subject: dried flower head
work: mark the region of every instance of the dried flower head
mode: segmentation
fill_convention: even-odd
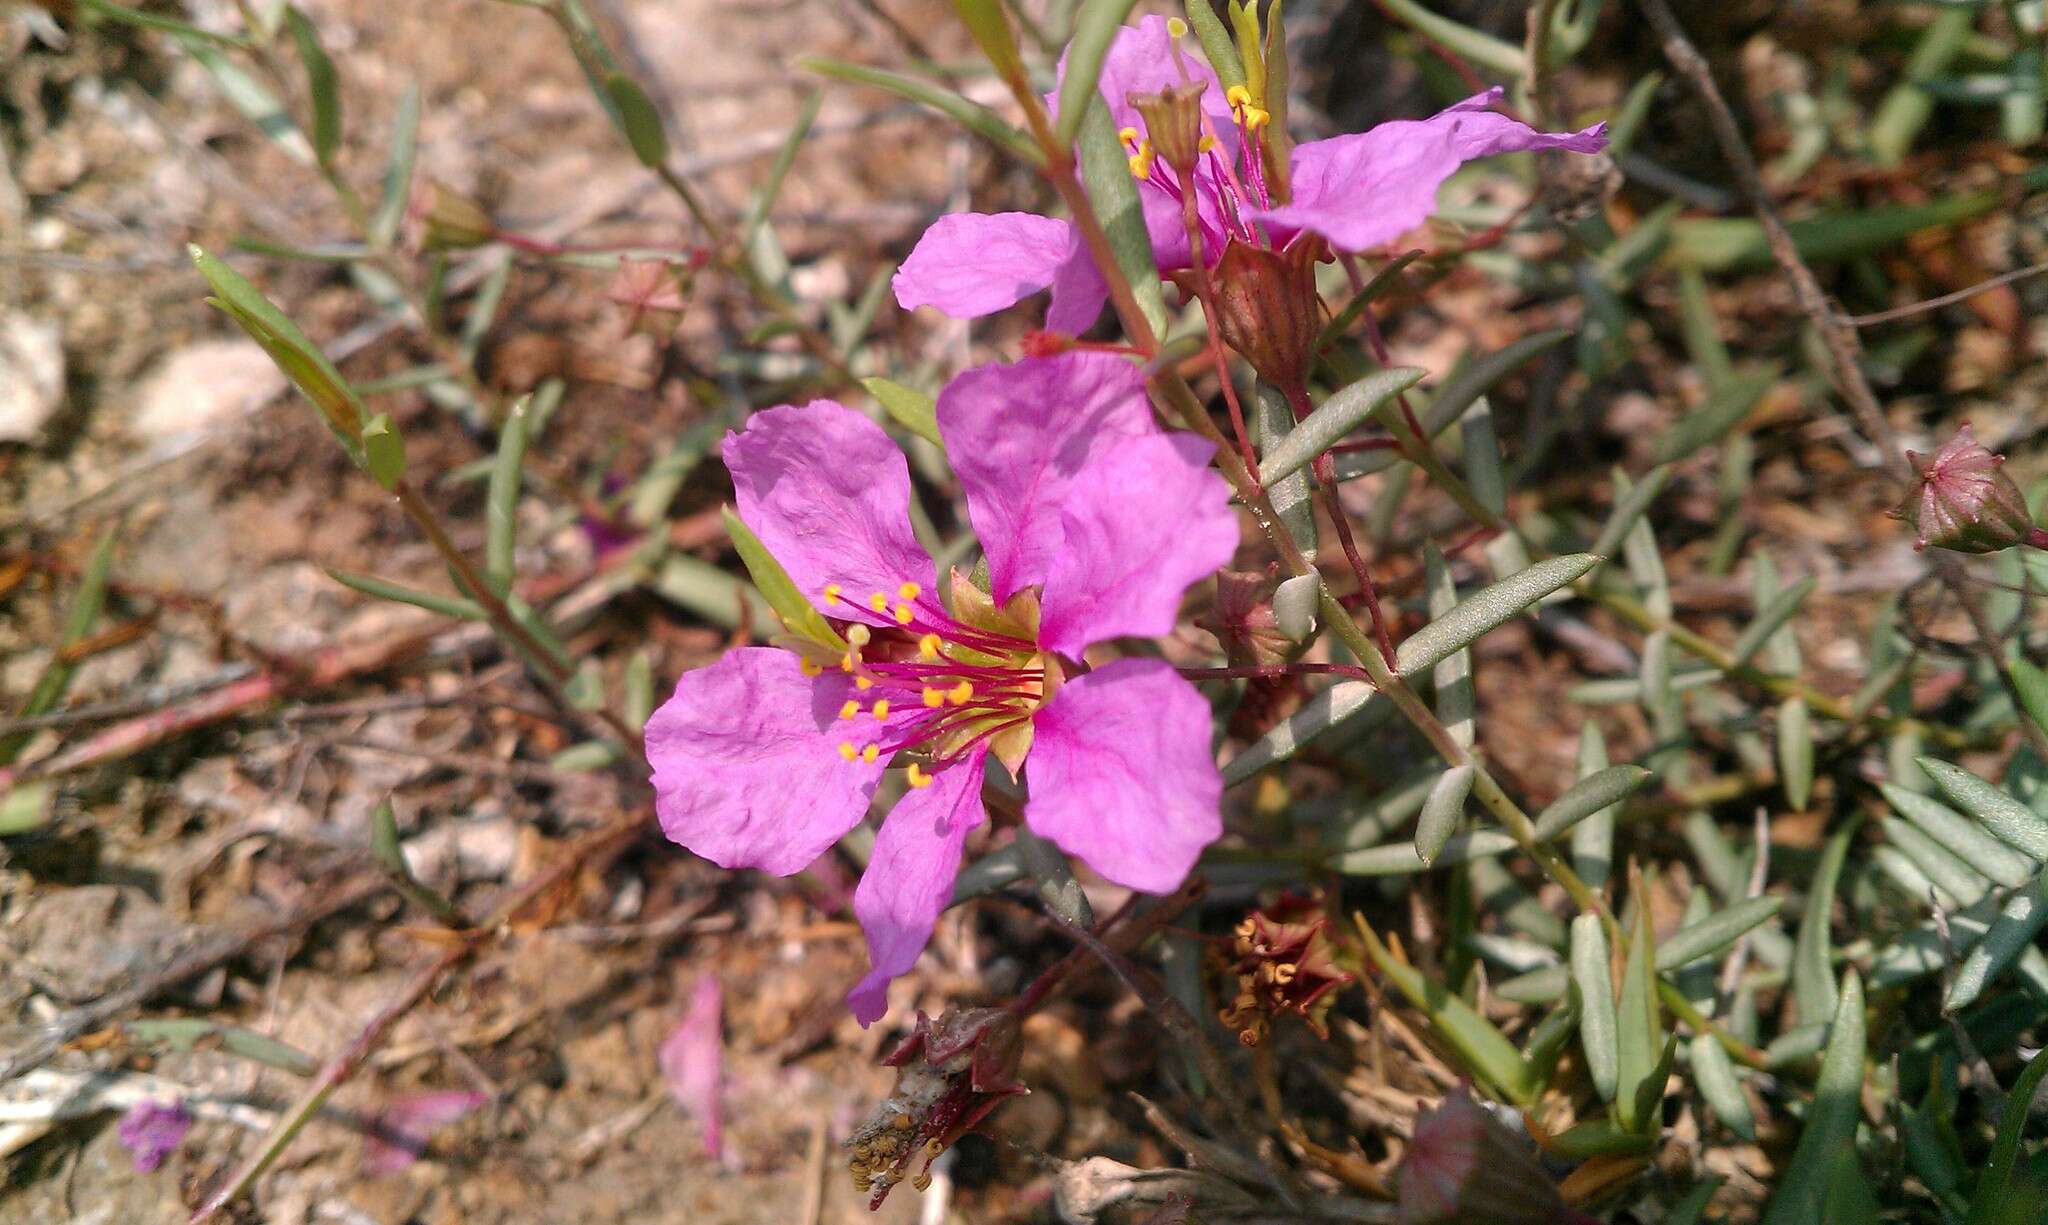
[[[2025,543],[2041,547],[2048,544],[2048,535],[2034,524],[2022,493],[2003,469],[2005,459],[1975,442],[1970,425],[1964,423],[1953,438],[1931,457],[1908,450],[1907,457],[1918,477],[1917,485],[1894,514],[1917,527],[1916,548],[1934,547],[1967,553],[1989,553]]]
[[[1334,1001],[1333,990],[1356,979],[1335,960],[1335,947],[1327,934],[1329,922],[1319,900],[1289,896],[1269,908],[1254,912],[1235,928],[1231,969],[1238,986],[1233,1002],[1219,1013],[1224,1024],[1237,1031],[1242,1044],[1255,1047],[1270,1031],[1273,1019],[1286,1013],[1300,1016],[1319,1037],[1328,1038],[1327,1015]]]
[[[913,1033],[882,1062],[899,1069],[897,1084],[845,1143],[851,1154],[848,1165],[857,1190],[871,1195],[870,1208],[878,1208],[893,1187],[903,1180],[913,1160],[922,1155],[923,1165],[910,1181],[921,1191],[930,1183],[929,1164],[1008,1097],[1029,1091],[1014,1079],[1019,1055],[1017,1016],[1007,1010],[983,1008],[944,1012],[936,1021],[919,1012]]]

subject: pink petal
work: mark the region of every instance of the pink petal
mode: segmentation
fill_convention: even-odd
[[[1184,590],[1231,561],[1241,535],[1226,483],[1206,466],[1214,446],[1189,433],[1126,439],[1088,465],[1066,493],[1060,507],[1060,547],[1044,583],[1040,643],[1077,659],[1088,645],[1119,636],[1162,637],[1174,628]]]
[[[672,697],[655,712],[646,727],[647,752],[652,763],[658,819],[668,838],[726,868],[753,867],[783,876],[802,870],[863,818],[885,762],[846,761],[840,745],[863,746],[878,739],[883,726],[866,711],[851,721],[839,718],[845,702],[857,698],[852,679],[836,671],[805,677],[794,654],[770,647],[733,650],[712,665],[683,674]]]
[[[734,483],[738,512],[805,595],[831,616],[893,626],[888,615],[872,612],[864,601],[875,592],[894,594],[905,581],[917,583],[929,594],[935,585],[932,562],[911,531],[908,514],[910,487],[905,458],[879,426],[858,412],[826,399],[801,407],[781,406],[754,414],[744,431],[727,435],[722,452]],[[829,601],[824,589],[835,584],[844,589],[844,601]]]
[[[1197,47],[1183,47],[1178,64],[1165,16],[1149,15],[1120,30],[1113,38],[1098,81],[1098,89],[1108,106],[1116,126],[1143,129],[1142,117],[1126,102],[1129,94],[1158,92],[1196,79],[1208,85],[1202,96],[1202,107],[1220,141],[1226,143],[1228,155],[1235,156],[1237,131],[1223,87]],[[1059,66],[1059,77],[1063,81],[1067,59],[1063,53]]]
[[[891,281],[898,303],[906,309],[929,305],[954,318],[972,318],[1000,311],[1047,287],[1055,288],[1053,327],[1076,332],[1091,324],[1107,295],[1073,227],[1065,221],[1022,212],[994,214],[959,213],[942,216],[927,229]]]
[[[1129,439],[1157,433],[1145,395],[1143,375],[1136,366],[1114,354],[1074,351],[1051,357],[977,367],[956,377],[939,395],[935,415],[967,500],[969,517],[989,561],[993,593],[999,603],[1025,587],[1044,581],[1061,546],[1060,508],[1077,472],[1094,458]]]
[[[1488,109],[1503,92],[1497,88],[1464,100],[1428,119],[1387,122],[1368,131],[1295,146],[1291,159],[1292,202],[1253,215],[1281,232],[1314,231],[1342,250],[1360,250],[1386,243],[1421,224],[1435,210],[1437,190],[1464,162],[1505,152],[1558,148],[1590,154],[1606,147],[1604,123],[1575,133],[1546,133]]]
[[[153,1172],[182,1143],[194,1120],[181,1102],[166,1104],[146,1100],[137,1103],[126,1112],[116,1126],[117,1139],[133,1154],[133,1168],[140,1173]]]
[[[701,1125],[707,1154],[716,1160],[722,1154],[722,1085],[723,1047],[721,1026],[722,990],[719,978],[708,973],[697,980],[684,1015],[658,1049],[658,1064],[680,1106]]]
[[[1165,893],[1180,885],[1203,848],[1219,836],[1221,781],[1210,749],[1211,711],[1203,697],[1162,660],[1120,659],[1067,682],[1037,715],[1026,771],[1029,793],[1025,816],[1030,827],[1117,884],[1150,893]]]
[[[364,1168],[374,1174],[392,1174],[407,1168],[422,1156],[434,1132],[461,1119],[488,1101],[488,1094],[471,1091],[435,1091],[396,1098],[375,1116],[363,1160]]]
[[[909,791],[888,816],[877,835],[871,858],[855,895],[855,911],[868,941],[872,968],[846,997],[850,1008],[864,1027],[881,1018],[887,1011],[886,989],[891,979],[912,969],[930,939],[937,918],[950,901],[966,837],[987,818],[981,796],[986,749],[983,745],[956,764],[938,772],[931,785]]]

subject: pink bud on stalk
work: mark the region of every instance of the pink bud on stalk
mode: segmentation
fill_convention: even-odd
[[[2003,470],[2005,457],[1991,452],[1975,441],[1968,423],[1932,457],[1908,450],[1906,455],[1918,477],[1916,487],[1894,514],[1917,527],[1916,548],[1934,547],[1964,553],[1990,553],[2023,544],[2038,548],[2048,547],[2048,533],[2034,523],[2021,490]]]

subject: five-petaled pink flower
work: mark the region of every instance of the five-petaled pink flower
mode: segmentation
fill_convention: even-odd
[[[1497,88],[1472,96],[1427,119],[1388,122],[1363,132],[1298,144],[1290,152],[1287,198],[1266,180],[1260,153],[1268,116],[1237,89],[1226,93],[1208,64],[1180,54],[1165,17],[1151,16],[1115,35],[1100,78],[1100,91],[1132,152],[1145,221],[1162,275],[1188,268],[1192,260],[1178,175],[1155,171],[1142,118],[1129,98],[1198,83],[1207,147],[1192,177],[1206,263],[1215,264],[1231,241],[1278,250],[1305,234],[1319,235],[1338,251],[1359,251],[1387,243],[1422,223],[1434,210],[1438,188],[1465,162],[1506,152],[1557,148],[1592,154],[1606,147],[1604,123],[1573,133],[1545,133],[1490,109],[1503,93]],[[944,215],[927,230],[893,280],[897,300],[906,309],[929,304],[958,319],[989,314],[1050,286],[1049,327],[1074,334],[1093,324],[1106,298],[1106,287],[1070,222],[1026,213]]]
[[[951,894],[967,835],[985,820],[982,781],[991,755],[1027,786],[1026,824],[1115,883],[1156,894],[1174,889],[1221,827],[1209,704],[1163,660],[1129,657],[1086,668],[1084,650],[1113,638],[1168,634],[1185,589],[1229,561],[1240,534],[1224,482],[1207,468],[1210,443],[1155,426],[1138,368],[1108,353],[1077,352],[966,371],[939,395],[935,417],[987,562],[988,591],[955,572],[942,598],[933,561],[910,530],[907,463],[882,430],[860,413],[827,400],[759,412],[723,445],[741,518],[827,620],[772,647],[739,649],[687,675],[646,728],[660,820],[667,836],[718,864],[788,874],[802,870],[862,819],[885,767],[906,766],[910,788],[881,826],[854,905],[870,945],[872,969],[847,998],[864,1025],[886,1012],[886,983],[915,964]]]

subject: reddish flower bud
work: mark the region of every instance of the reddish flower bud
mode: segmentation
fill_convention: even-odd
[[[1487,1225],[1570,1225],[1591,1220],[1570,1208],[1539,1163],[1527,1139],[1514,1133],[1462,1090],[1447,1095],[1436,1110],[1418,1115],[1409,1148],[1396,1171],[1399,1225],[1461,1225],[1483,1222]]]
[[[1916,548],[1934,547],[1967,553],[1991,553],[2026,542],[2042,547],[2048,535],[2035,525],[2020,489],[2003,470],[2004,458],[1989,451],[1975,441],[1968,423],[1931,458],[1908,450],[1907,457],[1918,476],[1918,484],[1895,514],[1917,528]]]
[[[913,1159],[922,1154],[923,1166],[911,1181],[920,1191],[930,1183],[929,1164],[1008,1097],[1029,1092],[1014,1079],[1019,1055],[1019,1025],[1015,1015],[1007,1010],[985,1008],[945,1012],[935,1022],[920,1011],[912,1035],[883,1060],[883,1065],[899,1068],[897,1084],[845,1143],[852,1155],[848,1164],[857,1190],[871,1194],[870,1208],[879,1208],[891,1189],[903,1179]]]
[[[1315,280],[1315,266],[1327,250],[1321,238],[1304,233],[1279,252],[1231,239],[1209,275],[1213,288],[1215,323],[1224,342],[1248,361],[1263,379],[1284,390],[1305,387],[1323,322]],[[1197,285],[1192,272],[1175,273],[1175,280],[1185,292]]]
[[[1205,143],[1202,127],[1203,114],[1200,99],[1208,83],[1199,80],[1186,82],[1152,93],[1130,93],[1126,102],[1139,112],[1145,125],[1145,139],[1153,154],[1162,160],[1184,180],[1193,173]]]
[[[1233,972],[1237,982],[1237,995],[1219,1015],[1224,1024],[1236,1030],[1243,1045],[1254,1046],[1270,1031],[1272,1018],[1290,1013],[1301,1017],[1319,1037],[1328,1038],[1327,1015],[1334,1002],[1333,988],[1355,981],[1355,975],[1343,969],[1334,958],[1335,948],[1325,932],[1329,922],[1317,900],[1288,896],[1267,911],[1255,911],[1235,928]]]
[[[405,245],[414,251],[429,252],[472,248],[491,242],[497,234],[496,224],[479,203],[430,178],[423,177],[414,182],[403,224]]]

